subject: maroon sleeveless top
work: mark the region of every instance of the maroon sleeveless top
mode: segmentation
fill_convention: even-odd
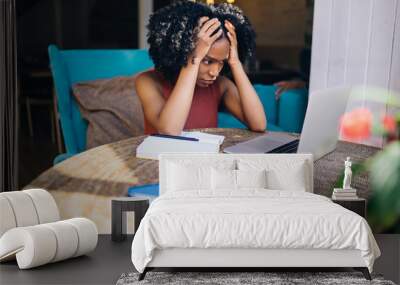
[[[212,84],[207,87],[200,87],[196,85],[194,91],[191,107],[185,124],[183,129],[206,128],[217,128],[218,111],[218,107],[222,96],[219,91],[218,83],[216,81]],[[162,86],[163,90],[162,94],[166,101],[169,97],[173,89],[173,85],[166,80],[162,78]],[[144,117],[144,128],[145,134],[150,134],[159,133]]]

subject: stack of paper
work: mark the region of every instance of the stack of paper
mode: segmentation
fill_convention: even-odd
[[[194,132],[183,132],[182,131],[181,136],[194,138],[198,139],[202,142],[206,142],[213,143],[221,145],[223,142],[225,137],[220,135],[215,135],[206,133],[198,132],[200,131],[196,131]]]
[[[357,190],[353,188],[346,189],[338,188],[334,188],[333,194],[332,195],[332,199],[339,200],[351,200],[358,199],[357,193]]]
[[[176,136],[157,134],[148,136],[138,147],[136,151],[136,156],[139,158],[158,159],[159,154],[164,153],[190,152],[197,153],[218,153],[221,145],[224,139],[224,136],[215,135],[199,132],[182,132],[181,136]]]

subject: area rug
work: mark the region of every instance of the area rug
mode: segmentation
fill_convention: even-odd
[[[316,284],[333,285],[359,284],[396,285],[393,281],[384,280],[382,276],[378,275],[372,275],[373,281],[366,280],[361,273],[357,272],[148,272],[144,280],[138,281],[139,273],[132,273],[122,274],[115,285],[137,285],[154,284],[161,285],[165,284],[178,285],[190,284],[237,285],[257,284],[278,285]]]

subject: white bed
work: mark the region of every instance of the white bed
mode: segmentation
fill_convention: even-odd
[[[372,271],[374,260],[381,254],[367,222],[360,216],[332,202],[328,198],[313,194],[313,160],[311,155],[299,154],[234,155],[220,154],[165,154],[160,157],[160,197],[153,202],[136,232],[132,246],[132,262],[143,278],[147,270],[157,267],[352,267],[361,269],[367,279]]]

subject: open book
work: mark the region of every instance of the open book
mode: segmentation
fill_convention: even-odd
[[[148,136],[138,147],[136,151],[136,155],[138,158],[157,159],[159,154],[164,153],[190,152],[199,153],[218,153],[220,149],[220,146],[223,142],[224,136],[209,134],[196,131],[194,132],[182,132],[180,136],[176,136],[157,134]]]

